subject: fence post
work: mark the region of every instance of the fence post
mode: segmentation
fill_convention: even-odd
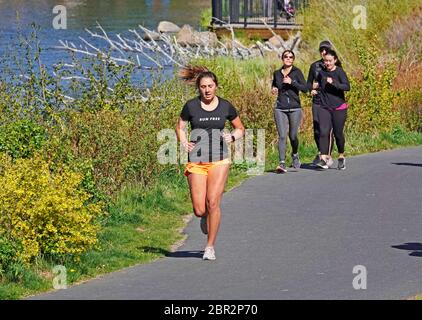
[[[217,23],[221,25],[222,24],[221,19],[222,21],[222,1],[224,0],[212,0],[212,24]],[[220,20],[215,20],[218,19]]]
[[[248,27],[247,26],[247,19],[249,14],[248,11],[248,0],[244,0],[244,28]]]
[[[229,7],[230,13],[229,11],[230,18],[230,22],[233,23],[238,23],[240,22],[239,17],[239,10],[240,4],[239,0],[229,0]]]

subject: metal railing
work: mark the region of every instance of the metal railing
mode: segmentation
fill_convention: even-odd
[[[289,25],[295,25],[300,24],[296,16],[298,11],[308,4],[308,0],[291,0],[295,13],[293,14],[284,9],[284,0],[212,0],[212,14],[213,18],[212,23],[214,25],[223,25],[224,23],[237,24],[242,24],[245,28],[249,25],[264,25],[263,19],[268,24],[275,28],[278,26]]]

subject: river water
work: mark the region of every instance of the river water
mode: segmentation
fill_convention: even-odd
[[[18,47],[16,46],[19,28],[24,33],[29,33],[31,29],[29,24],[34,23],[40,27],[39,36],[40,44],[43,49],[42,58],[43,63],[50,66],[60,61],[66,61],[68,53],[55,47],[60,45],[59,40],[73,41],[76,45],[81,44],[79,36],[91,41],[92,37],[85,31],[85,27],[93,31],[100,32],[96,27],[98,22],[111,36],[119,33],[123,36],[130,35],[129,29],[136,29],[141,35],[142,33],[138,26],[140,24],[149,29],[155,29],[160,21],[165,20],[174,22],[178,25],[189,24],[198,30],[201,10],[211,8],[211,0],[92,0],[0,0],[0,57],[7,52],[18,52]],[[53,13],[53,8],[58,5],[66,7],[67,29],[57,29],[53,28],[53,22],[58,13]],[[97,40],[93,39],[91,43],[102,46]]]

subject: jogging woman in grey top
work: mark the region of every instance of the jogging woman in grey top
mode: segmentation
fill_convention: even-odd
[[[299,158],[298,151],[299,142],[298,137],[298,131],[302,117],[302,110],[299,95],[299,91],[306,92],[308,88],[301,70],[297,68],[293,65],[295,56],[292,50],[285,50],[282,55],[283,66],[274,72],[272,86],[272,94],[277,95],[277,101],[274,111],[274,115],[279,137],[279,141],[278,145],[280,162],[276,169],[277,174],[286,172],[285,158],[287,134],[288,132],[292,150],[292,164],[294,168],[300,168],[301,163]]]

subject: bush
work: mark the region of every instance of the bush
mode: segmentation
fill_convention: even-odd
[[[400,110],[401,122],[405,125],[408,130],[419,132],[422,132],[422,92],[417,89],[415,90],[400,90],[395,98],[395,103]]]
[[[209,8],[202,11],[201,11],[200,15],[200,19],[199,24],[201,28],[201,29],[206,30],[211,26],[212,15],[212,11],[211,8]]]
[[[1,277],[6,273],[9,271],[11,265],[15,262],[18,249],[17,249],[16,245],[17,244],[10,241],[5,238],[0,236],[0,277]]]
[[[357,50],[359,58],[359,64],[362,68],[362,74],[350,75],[351,90],[348,96],[349,104],[351,105],[349,117],[353,121],[348,121],[347,125],[350,131],[366,133],[390,132],[399,121],[399,112],[394,106],[394,100],[395,94],[392,88],[393,82],[396,75],[396,68],[392,61],[387,61],[382,66],[376,63],[380,54],[374,46],[365,47],[357,41],[355,46]]]
[[[0,178],[0,206],[1,210],[0,221],[0,236],[11,242],[19,245],[21,249],[17,253],[17,257],[26,263],[35,257],[42,253],[60,256],[68,254],[77,255],[87,250],[97,242],[97,236],[98,226],[94,219],[102,213],[100,204],[88,203],[90,196],[84,191],[79,188],[82,178],[80,174],[75,173],[64,167],[56,173],[52,175],[48,164],[37,156],[32,159],[19,159],[14,163],[10,162],[3,166]]]
[[[92,181],[101,192],[111,196],[121,189],[125,184],[136,183],[146,186],[153,181],[155,172],[160,170],[157,160],[156,152],[158,145],[156,137],[158,128],[154,126],[153,118],[141,113],[134,118],[116,110],[100,110],[95,113],[85,112],[78,112],[70,114],[68,125],[70,138],[75,159],[87,167],[92,167]],[[85,169],[85,177],[90,177]]]
[[[0,126],[0,152],[4,152],[8,154],[13,158],[28,158],[37,150],[39,150],[46,139],[46,131],[43,127],[32,121],[24,119],[25,120],[19,120]]]

